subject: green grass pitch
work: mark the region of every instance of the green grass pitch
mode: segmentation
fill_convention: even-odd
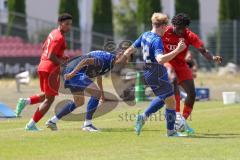
[[[38,125],[43,131],[33,133],[22,130],[29,118],[24,116],[20,119],[0,120],[0,160],[46,160],[50,159],[61,160],[135,160],[227,160],[240,160],[240,105],[233,105],[225,106],[220,102],[197,102],[195,106],[195,110],[189,123],[196,131],[195,136],[184,138],[168,138],[165,136],[166,132],[165,127],[165,121],[154,120],[147,122],[140,136],[136,136],[133,130],[134,122],[129,116],[144,110],[148,106],[148,102],[140,103],[135,107],[127,107],[125,103],[120,103],[116,109],[106,115],[94,120],[95,125],[103,130],[99,133],[87,133],[80,130],[82,122],[59,122],[59,131],[53,132],[45,128],[44,124],[49,116],[48,114]]]

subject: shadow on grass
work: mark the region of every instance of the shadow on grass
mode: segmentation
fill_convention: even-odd
[[[195,138],[210,139],[240,139],[240,133],[212,133],[214,134],[208,133],[197,133],[196,135],[192,135],[188,137],[191,138]]]
[[[101,128],[101,131],[104,132],[133,132],[134,134],[134,128]],[[162,130],[161,130],[153,129],[155,130],[151,129],[143,129],[142,132],[162,132]]]

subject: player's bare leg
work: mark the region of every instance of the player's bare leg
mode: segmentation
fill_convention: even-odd
[[[96,132],[100,130],[96,128],[92,123],[93,115],[95,112],[99,103],[100,97],[101,99],[101,94],[100,90],[96,84],[94,83],[93,83],[88,87],[87,87],[85,91],[87,91],[85,92],[91,95],[89,96],[91,96],[87,106],[87,111],[85,120],[84,124],[82,128],[85,131]]]
[[[195,89],[194,81],[192,80],[186,80],[180,83],[181,86],[187,94],[187,96],[185,100],[184,105],[183,117],[186,119],[188,119],[191,114],[195,101],[196,96]]]
[[[176,103],[176,113],[179,114],[181,112],[180,103],[181,100],[180,95],[179,87],[177,81],[177,80],[175,77],[172,82],[174,90],[175,99]]]
[[[29,98],[19,98],[18,102],[16,106],[15,112],[17,117],[19,117],[21,114],[24,108],[28,105],[32,105],[40,103],[44,101],[45,99],[45,95],[43,92],[42,94],[30,96]]]
[[[174,88],[174,92],[176,103],[176,114],[175,129],[180,132],[184,132],[185,130],[185,124],[186,122],[181,113],[181,107],[180,109],[181,101],[180,92],[177,80],[175,77],[172,82]],[[182,123],[183,122],[185,123]]]
[[[183,114],[182,114],[184,119],[187,120],[191,114],[192,112],[195,101],[196,96],[195,89],[194,81],[192,80],[186,80],[180,83],[181,86],[187,94],[187,96],[184,103],[184,107]],[[188,123],[184,123],[186,124],[186,131],[190,133],[194,133],[194,130],[190,128],[187,124]]]
[[[29,124],[27,124],[25,129],[29,131],[36,131],[38,130],[36,126],[36,122],[37,124],[39,120],[41,120],[42,117],[46,114],[53,102],[55,98],[55,96],[51,95],[47,95],[46,94],[45,99],[38,108],[37,110],[30,121],[27,123]]]
[[[98,129],[92,125],[92,117],[97,108],[99,102],[100,96],[101,98],[101,93],[99,89],[96,85],[97,84],[92,83],[84,90],[88,97],[90,95],[91,97],[88,103],[87,108],[86,119],[82,128],[85,131],[95,132],[99,130]],[[63,117],[74,111],[77,107],[79,107],[83,105],[85,100],[84,96],[84,92],[75,92],[74,94],[73,92],[73,97],[74,101],[67,104],[66,104],[62,110],[49,120],[46,122],[46,126],[52,130],[54,130],[54,131],[58,129],[56,123]]]
[[[84,96],[84,92],[74,92],[73,94],[73,98],[74,102],[69,102],[67,105],[67,107],[63,108],[63,110],[56,115],[54,116],[46,122],[47,129],[48,128],[52,130],[52,131],[56,131],[58,130],[57,125],[57,123],[60,119],[68,114],[77,108],[82,106],[84,104],[85,100]]]
[[[180,97],[180,93],[178,84],[175,70],[174,69],[171,65],[172,64],[166,63],[165,66],[167,68],[168,74],[169,79],[173,85],[174,92],[176,104],[176,114],[179,115],[180,113],[180,102],[181,98]]]

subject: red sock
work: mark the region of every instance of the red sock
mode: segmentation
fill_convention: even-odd
[[[180,95],[175,95],[176,105],[176,112],[180,112]]]
[[[31,96],[30,99],[30,104],[33,105],[41,102],[41,97],[38,95],[33,95],[35,96]]]
[[[193,107],[187,106],[185,103],[183,113],[183,117],[187,120],[191,114]]]
[[[33,116],[34,117],[32,117],[35,123],[37,123],[43,116],[43,115],[39,110],[38,108],[37,110]]]

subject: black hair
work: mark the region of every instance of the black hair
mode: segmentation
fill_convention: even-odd
[[[103,50],[109,52],[115,52],[121,50],[125,50],[129,48],[132,44],[132,42],[127,40],[125,40],[121,42],[120,43],[117,47],[117,44],[115,42],[111,41],[108,42],[104,45]]]
[[[119,49],[123,50],[127,50],[131,45],[132,47],[132,42],[129,40],[126,40],[122,41],[119,45]]]
[[[180,13],[176,15],[175,15],[172,20],[172,24],[174,25],[178,25],[181,26],[186,27],[190,25],[191,21],[190,17],[186,14],[184,13]]]
[[[72,20],[73,18],[71,14],[67,13],[65,13],[61,14],[58,18],[58,22],[63,22],[67,20]]]

